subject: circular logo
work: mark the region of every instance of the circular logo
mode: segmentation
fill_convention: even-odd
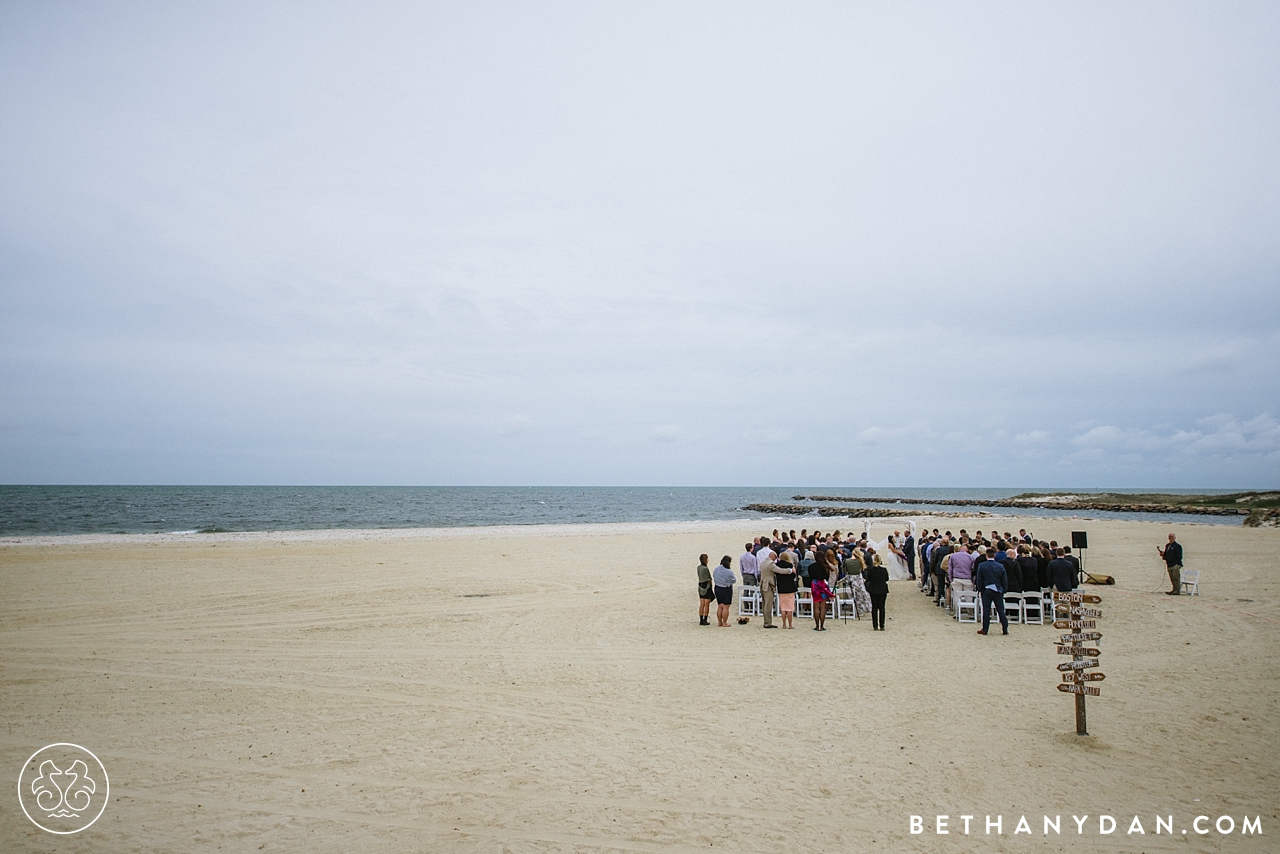
[[[67,743],[54,743],[41,748],[28,759],[19,776],[19,800],[25,814],[38,827],[48,832],[61,835],[77,833],[93,824],[101,815],[109,801],[109,782],[105,768],[92,752],[78,745]]]

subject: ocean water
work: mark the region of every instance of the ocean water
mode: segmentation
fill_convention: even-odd
[[[248,486],[0,486],[0,536],[124,533],[215,532],[442,527],[757,519],[770,528],[856,527],[860,521],[827,518],[816,524],[817,517],[773,517],[740,509],[750,503],[795,504],[794,495],[822,495],[958,499],[998,499],[1029,491],[1065,491],[1048,488],[978,489],[802,487],[773,488],[721,487],[446,487]],[[1240,525],[1239,517],[1091,512],[1087,517]],[[899,505],[899,509],[959,511],[967,508],[953,506]],[[1018,509],[1022,516],[1061,516],[1060,510]],[[1013,515],[1012,509],[973,507],[998,515]]]

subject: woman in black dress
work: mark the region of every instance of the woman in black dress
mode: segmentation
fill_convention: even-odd
[[[714,591],[711,571],[708,565],[708,555],[702,554],[700,558],[700,563],[697,569],[699,600],[699,625],[709,625],[709,610],[711,602],[715,600],[716,596]]]

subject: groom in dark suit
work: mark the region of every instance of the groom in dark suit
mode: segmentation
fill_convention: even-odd
[[[904,553],[910,579],[914,580],[916,577],[915,569],[916,553],[916,542],[913,533],[909,532],[901,547]]]

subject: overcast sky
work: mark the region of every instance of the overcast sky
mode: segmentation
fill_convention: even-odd
[[[1277,487],[1280,480],[1280,11],[1278,3],[871,4],[719,3],[168,4],[5,2],[0,16],[0,483],[583,484],[938,486]]]

